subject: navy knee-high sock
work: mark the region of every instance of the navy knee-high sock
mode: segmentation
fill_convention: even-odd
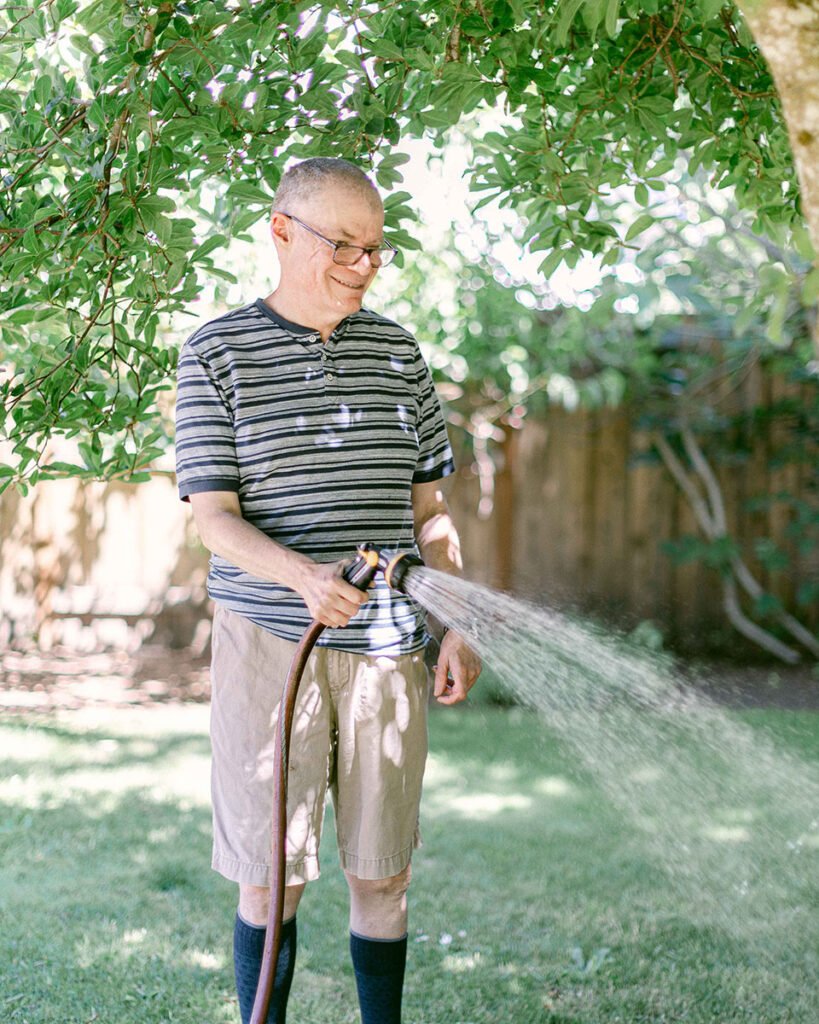
[[[350,939],[351,955],[356,978],[362,1024],[400,1024],[402,995],[407,951],[407,936],[397,940],[370,939],[351,932]]]
[[[251,1016],[260,974],[266,933],[266,928],[249,924],[237,914],[234,930],[234,970],[242,1024],[249,1024]],[[266,1024],[285,1024],[287,1003],[295,964],[297,931],[295,916],[282,925],[281,943]]]

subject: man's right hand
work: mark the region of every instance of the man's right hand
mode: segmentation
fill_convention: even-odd
[[[304,600],[312,617],[326,626],[344,627],[369,596],[344,580],[341,574],[349,561],[320,564],[277,543],[243,519],[237,492],[213,492],[192,493],[190,499],[200,537],[207,548],[249,573],[262,579],[281,583],[297,592]]]
[[[296,589],[305,602],[312,618],[326,626],[339,628],[347,625],[359,609],[369,598],[368,594],[349,583],[343,578],[342,573],[347,563],[343,561],[337,563],[321,564],[315,563],[304,568],[302,577]]]

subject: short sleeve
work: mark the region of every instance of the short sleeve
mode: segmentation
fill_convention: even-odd
[[[189,340],[182,348],[178,366],[176,416],[176,471],[180,498],[187,501],[191,494],[209,491],[239,491],[240,481],[232,413],[224,392],[212,368]]]
[[[419,455],[412,483],[423,483],[435,481],[453,473],[455,469],[454,460],[447,433],[444,417],[429,368],[418,349],[416,368],[419,391]]]

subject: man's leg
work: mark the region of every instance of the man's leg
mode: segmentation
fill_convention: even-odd
[[[350,893],[351,902],[350,921],[350,946],[360,1005],[362,1024],[400,1024],[402,996],[407,947],[407,890],[412,876],[409,864],[401,873],[385,879],[367,881],[345,871]]]
[[[233,937],[237,987],[243,1023],[249,1021],[259,977],[266,930],[268,896],[272,786],[276,725],[281,692],[296,645],[273,635],[218,604],[214,613],[211,714],[213,823],[214,827],[213,868],[241,886]],[[304,883],[319,876],[318,854],[332,740],[332,727],[329,705],[315,672],[315,656],[306,665],[295,711],[288,789],[287,860],[293,885],[286,888],[282,945],[269,1021],[283,1024],[295,957],[296,939],[295,913]]]
[[[399,1024],[407,946],[407,890],[411,879],[409,864],[413,848],[419,845],[418,816],[427,743],[426,717],[429,682],[421,651],[395,658],[348,655],[350,684],[337,694],[338,745],[333,793],[339,854],[351,894],[351,953],[355,970],[363,1024]]]
[[[234,967],[242,1024],[249,1024],[261,969],[269,904],[269,888],[240,884],[239,905],[234,931]],[[286,886],[281,945],[274,976],[274,982],[267,1019],[268,1024],[285,1024],[287,1004],[295,964],[296,948],[296,912],[305,885]]]

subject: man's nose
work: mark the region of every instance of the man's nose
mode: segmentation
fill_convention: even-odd
[[[370,253],[366,251],[362,251],[361,255],[355,263],[348,265],[357,269],[362,270],[367,273],[369,273],[370,269],[378,269],[373,262],[374,253]],[[361,264],[363,260],[366,261],[365,265],[362,269]]]

